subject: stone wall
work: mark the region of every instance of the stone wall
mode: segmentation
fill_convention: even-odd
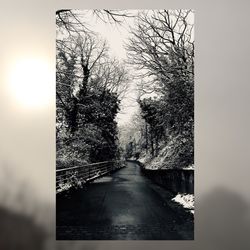
[[[166,188],[170,191],[177,194],[178,193],[184,193],[193,194],[194,192],[194,170],[174,169],[170,169],[164,170],[166,169],[154,170],[150,170],[142,168],[141,169],[141,170],[147,177],[151,179],[158,184],[165,187]]]
[[[163,169],[155,170],[145,169],[143,165],[139,162],[133,160],[133,162],[137,163],[141,168],[142,173],[156,183],[164,187],[170,191],[175,194],[180,193],[194,194],[194,170],[190,169]]]

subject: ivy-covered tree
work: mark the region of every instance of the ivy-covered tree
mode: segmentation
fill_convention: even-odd
[[[86,162],[95,162],[109,160],[114,160],[118,156],[117,129],[115,118],[119,110],[120,96],[124,93],[128,79],[127,72],[123,64],[115,59],[110,58],[108,54],[109,50],[106,42],[100,39],[96,34],[89,32],[81,35],[77,34],[67,36],[63,36],[57,39],[57,96],[56,100],[57,104],[57,159],[69,159],[82,160]]]

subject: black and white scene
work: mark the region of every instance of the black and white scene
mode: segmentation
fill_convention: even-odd
[[[56,12],[56,236],[57,240],[194,240],[194,234],[194,22],[194,11],[186,9],[170,10],[96,10],[81,10],[61,9]]]

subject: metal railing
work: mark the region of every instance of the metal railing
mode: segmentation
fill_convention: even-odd
[[[56,170],[56,193],[59,193],[72,187],[80,187],[84,184],[99,177],[107,174],[123,167],[124,167],[124,161],[106,161],[102,162],[95,163],[79,166],[77,166],[66,168]]]

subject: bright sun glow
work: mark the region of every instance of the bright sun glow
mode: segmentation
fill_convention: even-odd
[[[35,108],[47,106],[52,101],[54,92],[54,73],[51,69],[46,61],[37,59],[23,59],[18,61],[17,61],[13,68],[11,68],[9,76],[10,84],[10,89],[11,95],[15,97],[19,104],[23,105],[30,108],[35,107]]]

